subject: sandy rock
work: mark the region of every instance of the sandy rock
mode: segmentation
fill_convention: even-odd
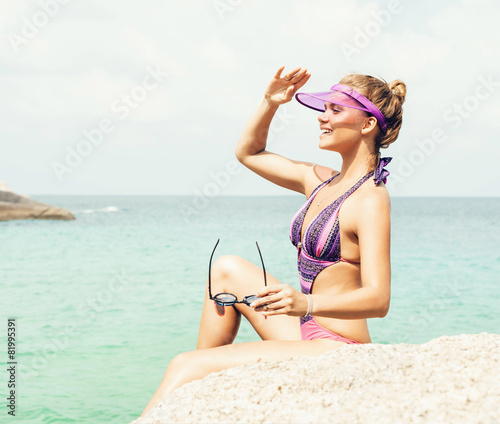
[[[478,334],[440,337],[422,345],[401,344],[393,345],[370,344],[358,345],[347,345],[319,356],[282,361],[244,365],[208,375],[203,379],[187,384],[165,398],[161,404],[151,410],[145,417],[134,420],[133,424],[182,423],[369,423],[377,424],[448,423],[487,424],[500,423],[500,335],[482,333]]]
[[[27,197],[15,193],[4,183],[0,181],[0,221],[4,221],[18,219],[48,219],[71,220],[75,219],[74,215],[68,210],[47,205],[36,201]]]

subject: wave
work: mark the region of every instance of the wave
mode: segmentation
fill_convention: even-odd
[[[114,206],[109,206],[104,208],[98,209],[87,209],[80,212],[86,214],[99,213],[107,213],[118,212],[121,210]]]

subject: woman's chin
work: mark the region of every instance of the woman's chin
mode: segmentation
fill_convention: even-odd
[[[319,144],[319,148],[323,150],[334,150],[333,146],[334,146],[333,140],[329,137],[323,135],[321,136],[320,137]]]

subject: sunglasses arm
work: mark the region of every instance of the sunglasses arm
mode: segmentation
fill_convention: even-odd
[[[218,239],[210,257],[209,266],[209,282],[208,280],[209,296],[210,300],[214,300],[214,299],[211,292],[211,265],[214,254],[217,247],[219,243],[220,239]]]
[[[265,287],[266,285],[267,287],[267,282],[265,266],[264,263],[260,248],[257,241],[256,240],[256,245],[258,250],[261,261],[264,274]]]

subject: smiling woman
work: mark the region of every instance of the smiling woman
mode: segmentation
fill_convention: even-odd
[[[321,131],[319,148],[338,152],[343,160],[341,171],[307,162],[291,160],[266,150],[267,136],[272,120],[280,105],[291,101],[294,95],[311,77],[305,68],[296,68],[282,75],[285,67],[280,67],[266,88],[263,99],[244,129],[235,151],[236,156],[243,165],[273,183],[305,195],[308,199],[291,221],[290,238],[297,251],[297,261],[301,291],[281,282],[266,271],[239,257],[228,255],[218,258],[210,269],[196,350],[178,355],[169,365],[160,386],[144,411],[143,415],[170,393],[184,384],[213,372],[242,364],[320,354],[347,344],[370,343],[367,318],[384,317],[389,310],[391,273],[390,264],[390,200],[385,184],[389,172],[385,168],[391,158],[380,158],[380,150],[396,140],[401,126],[405,86],[400,80],[389,84],[370,76],[351,74],[325,92],[296,94],[297,100],[304,105],[322,112],[318,118]],[[233,345],[242,315],[249,321],[263,341]]]

